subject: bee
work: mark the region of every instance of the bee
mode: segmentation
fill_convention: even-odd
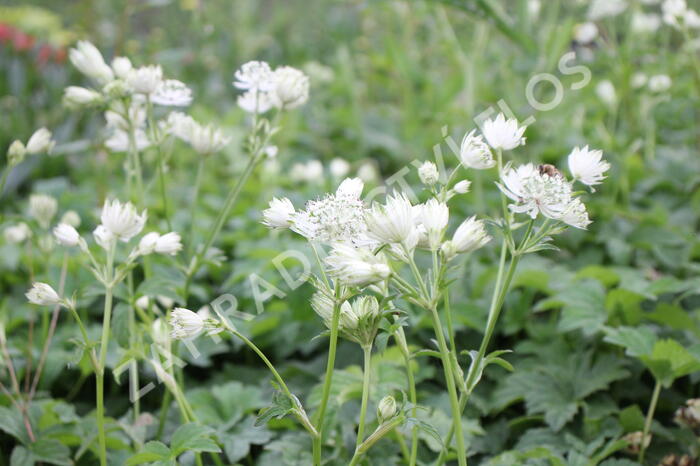
[[[553,165],[549,164],[543,164],[538,167],[540,175],[545,175],[545,174],[551,177],[558,176],[560,177],[563,176],[559,170]]]

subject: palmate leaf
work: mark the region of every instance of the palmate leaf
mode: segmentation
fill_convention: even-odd
[[[180,426],[174,433],[171,440],[171,448],[175,457],[186,451],[203,452],[220,452],[221,450],[211,437],[214,431],[209,427],[194,423],[190,423]]]
[[[254,424],[254,426],[261,426],[273,419],[280,419],[289,414],[295,409],[288,397],[279,392],[275,392],[273,399],[273,403],[270,407],[264,408],[260,411]]]
[[[672,339],[664,339],[656,342],[650,354],[641,356],[640,359],[649,369],[657,380],[661,382],[665,387],[669,387],[675,379],[700,370],[700,361],[695,354],[682,346],[676,341]]]

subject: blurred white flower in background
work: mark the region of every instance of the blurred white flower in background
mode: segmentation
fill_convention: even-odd
[[[47,129],[42,127],[34,132],[28,141],[25,147],[27,153],[31,154],[50,153],[56,143],[52,139],[52,133]]]
[[[70,49],[69,54],[69,58],[72,64],[81,72],[101,84],[104,84],[113,79],[114,75],[112,70],[105,62],[100,52],[92,43],[85,41],[79,41],[75,48]]]
[[[112,69],[116,77],[123,80],[126,80],[129,74],[132,69],[132,64],[129,58],[125,57],[121,57],[117,56],[119,57],[114,57],[111,63]]]
[[[267,91],[271,89],[273,84],[272,75],[272,71],[269,65],[263,61],[251,61],[242,65],[240,69],[235,72],[234,76],[235,80],[233,85],[239,89],[252,90]]]
[[[595,90],[596,94],[601,101],[608,107],[613,108],[617,103],[617,96],[615,88],[611,81],[607,80],[604,80],[599,82],[596,86]]]
[[[63,104],[71,108],[79,108],[97,105],[103,101],[102,95],[94,90],[76,86],[70,86],[64,89]]]
[[[53,232],[54,236],[59,244],[70,247],[78,245],[80,243],[81,239],[80,235],[74,227],[65,223],[60,223],[54,228]]]
[[[628,6],[628,2],[625,0],[593,0],[590,4],[588,12],[588,20],[594,21],[609,17],[615,16],[623,12]]]
[[[661,18],[658,14],[652,13],[647,13],[636,11],[633,14],[630,28],[635,32],[642,34],[650,34],[656,32],[661,25]]]
[[[61,303],[61,299],[57,292],[48,284],[40,282],[35,282],[30,290],[27,291],[25,295],[29,302],[34,304],[47,306],[59,304]]]
[[[648,78],[646,74],[642,72],[637,72],[632,76],[631,81],[631,85],[634,89],[638,89],[643,87],[647,84],[648,80]]]
[[[257,113],[262,114],[267,112],[272,108],[273,104],[269,94],[265,92],[261,92],[257,90],[250,90],[242,94],[237,97],[237,103],[240,108],[249,113]]]
[[[584,45],[592,43],[598,36],[598,28],[595,23],[591,22],[584,22],[586,23],[577,24],[574,28],[574,40],[578,43]]]
[[[81,223],[81,219],[78,213],[73,210],[70,210],[65,212],[61,218],[61,222],[69,225],[75,228],[79,227]]]
[[[166,106],[187,106],[191,104],[192,100],[192,91],[181,81],[173,79],[168,79],[161,82],[151,96],[151,101],[156,104]]]
[[[24,242],[27,239],[31,237],[32,233],[30,229],[26,223],[22,222],[16,225],[6,227],[4,231],[4,236],[5,240],[9,243],[16,244]]]
[[[661,93],[666,91],[670,89],[672,84],[671,78],[668,75],[662,74],[650,76],[648,83],[648,87],[651,92],[657,93]]]
[[[329,165],[329,170],[332,176],[336,178],[343,178],[349,173],[350,169],[350,164],[344,159],[339,157],[335,157],[337,158],[332,159]]]
[[[590,150],[587,145],[582,148],[575,147],[568,156],[568,163],[569,169],[574,179],[579,181],[588,186],[593,186],[601,183],[605,178],[604,173],[610,169],[610,164],[602,159],[603,154],[601,150]]]
[[[273,75],[273,86],[270,95],[274,105],[280,108],[291,109],[296,108],[304,104],[308,100],[309,94],[309,79],[303,72],[295,68],[288,66],[284,66],[276,69]]]
[[[51,222],[57,211],[57,203],[56,199],[48,195],[40,194],[31,194],[29,201],[29,213],[39,224],[42,228],[47,229]]]
[[[137,93],[148,95],[153,94],[158,89],[161,84],[163,77],[162,69],[160,65],[148,65],[130,70],[126,79],[127,84]]]

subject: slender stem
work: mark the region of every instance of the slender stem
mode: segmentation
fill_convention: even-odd
[[[322,396],[320,405],[317,413],[315,426],[319,435],[313,439],[313,462],[314,466],[320,466],[321,462],[321,453],[324,431],[324,423],[325,415],[329,398],[336,354],[339,327],[340,305],[338,301],[339,288],[336,284],[336,296],[331,323],[329,349],[327,364],[322,391]]]
[[[190,211],[190,228],[188,252],[191,254],[193,250],[195,242],[195,229],[196,224],[195,220],[198,209],[200,189],[202,180],[206,158],[201,156],[198,162],[197,169],[191,202]]]
[[[661,384],[659,380],[656,380],[647,414],[645,421],[639,454],[638,459],[639,463],[643,464],[644,457],[647,446],[647,438],[649,434],[654,414],[659,397],[661,388]]]
[[[112,307],[112,299],[113,285],[112,280],[114,275],[113,264],[116,244],[113,242],[107,254],[107,264],[106,271],[107,275],[105,282],[105,297],[103,319],[98,366],[96,369],[96,380],[97,400],[96,412],[98,428],[98,435],[100,451],[100,462],[101,466],[107,466],[106,453],[106,440],[104,422],[104,382],[105,366],[110,333],[110,327]]]
[[[143,205],[143,177],[141,167],[140,156],[136,142],[135,133],[136,129],[134,124],[128,116],[129,125],[128,137],[129,139],[129,154],[131,158],[132,168],[134,172],[134,176],[136,177],[136,192],[132,194],[132,200],[138,205]],[[126,114],[128,115],[128,109]],[[132,191],[131,188],[128,190]]]
[[[417,414],[417,398],[415,382],[413,371],[411,367],[411,361],[407,346],[405,344],[405,335],[402,327],[399,327],[397,331],[398,337],[401,343],[399,344],[403,357],[405,366],[409,392],[409,399],[412,405],[411,412],[411,417],[416,418]],[[411,430],[411,448],[409,462],[409,466],[415,466],[417,461],[418,433],[418,429],[417,425],[414,425]]]
[[[356,443],[356,448],[357,450],[364,439],[365,422],[367,408],[368,406],[371,371],[371,356],[372,344],[363,346],[364,363],[363,372],[363,384],[360,415]]]
[[[147,98],[147,116],[149,127],[153,140],[156,141],[157,162],[157,172],[160,192],[163,205],[164,217],[169,231],[173,229],[170,221],[167,197],[167,193],[166,182],[164,174],[164,161],[163,152],[161,149],[161,143],[158,132],[158,129],[153,120],[153,106],[149,96]]]
[[[0,197],[1,199],[4,194],[4,190],[7,179],[9,174],[12,170],[12,166],[8,164],[3,170],[2,176],[0,179]]]
[[[381,424],[360,446],[355,452],[348,466],[356,466],[364,454],[366,452],[379,440],[391,432],[405,421],[405,417],[400,415],[392,419]]]
[[[452,424],[456,437],[457,458],[459,466],[467,466],[466,449],[464,445],[464,438],[462,428],[460,403],[459,403],[453,371],[452,360],[446,343],[437,309],[433,306],[430,310],[435,334],[437,338],[441,356],[444,373],[448,390],[452,414]]]

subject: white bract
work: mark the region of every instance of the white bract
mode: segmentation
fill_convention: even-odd
[[[80,243],[81,239],[80,235],[74,227],[65,223],[60,223],[54,228],[53,232],[54,236],[59,244],[70,247],[78,245]]]
[[[371,208],[366,211],[365,220],[370,237],[382,243],[401,243],[407,240],[415,228],[413,207],[407,197],[402,194],[395,194],[397,195],[387,197],[385,205],[374,203]]]
[[[159,237],[156,242],[155,247],[155,252],[160,254],[175,255],[182,249],[181,238],[179,234],[175,232],[169,232]]]
[[[457,254],[468,253],[482,247],[492,239],[486,232],[483,222],[471,216],[470,218],[461,223],[455,232],[452,239],[443,243],[441,249],[446,259],[449,260]]]
[[[40,282],[35,282],[30,290],[28,290],[25,295],[29,302],[33,304],[47,306],[59,304],[62,302],[60,297],[56,291],[48,284]]]
[[[427,245],[431,250],[435,250],[439,248],[442,240],[443,233],[447,226],[449,219],[449,210],[446,204],[435,199],[430,199],[425,203],[414,207],[414,216],[416,223],[422,225],[427,235]]]
[[[384,280],[389,277],[391,271],[384,257],[380,255],[374,255],[369,248],[355,247],[337,243],[329,254],[325,259],[329,274],[334,277],[341,283],[351,286],[363,287]]]
[[[605,172],[610,169],[610,164],[602,159],[602,150],[589,150],[588,145],[582,148],[575,147],[568,157],[568,163],[569,169],[574,179],[579,181],[586,185],[591,186],[599,184],[603,181]]]
[[[304,104],[308,100],[309,94],[309,79],[303,72],[295,68],[288,66],[284,66],[276,69],[273,75],[273,86],[270,93],[271,98],[274,105],[280,108],[291,109],[296,108]]]
[[[183,308],[176,308],[171,311],[169,322],[171,329],[171,338],[179,340],[196,338],[204,329],[205,325],[204,319],[196,313],[190,310]]]
[[[57,211],[58,206],[56,199],[48,195],[40,194],[31,194],[29,201],[29,213],[39,224],[44,229],[48,228]]]
[[[102,226],[116,238],[124,242],[128,242],[131,238],[140,233],[144,226],[147,216],[145,209],[139,214],[134,206],[129,201],[123,204],[119,201],[115,199],[113,200],[107,200],[104,205],[101,216]]]
[[[268,93],[259,91],[255,89],[246,92],[238,96],[237,103],[240,108],[249,113],[256,113],[261,114],[266,112],[273,107],[272,99]]]
[[[137,93],[148,95],[152,94],[160,87],[163,77],[162,68],[158,65],[148,65],[130,70],[126,78],[126,83]]]
[[[76,47],[69,50],[69,56],[71,63],[81,72],[101,84],[104,84],[113,79],[114,75],[112,70],[105,62],[100,52],[92,43],[85,41],[79,41]]]
[[[33,133],[26,145],[26,150],[28,154],[50,153],[56,143],[51,138],[52,134],[47,128],[40,128]]]
[[[183,82],[173,79],[168,79],[159,83],[153,94],[151,96],[151,101],[156,104],[166,106],[188,106],[192,101],[192,92]]]
[[[132,64],[129,58],[125,57],[114,57],[111,63],[111,66],[115,76],[120,79],[125,80],[128,76],[132,68]]]
[[[519,126],[516,119],[506,119],[504,114],[500,113],[495,119],[486,120],[483,124],[482,133],[491,148],[499,150],[511,150],[521,145],[525,144],[525,139],[523,136],[526,126]]]
[[[240,69],[235,72],[234,77],[235,77],[234,86],[240,89],[251,90],[259,90],[266,91],[271,89],[273,85],[272,71],[269,65],[263,61],[251,61],[242,65]]]
[[[98,225],[93,232],[93,236],[97,244],[102,248],[107,251],[109,251],[115,242],[116,240],[115,236],[106,227],[102,225]]]
[[[466,168],[480,169],[487,169],[493,167],[496,163],[494,159],[490,148],[484,141],[482,136],[475,134],[476,130],[472,130],[463,137],[460,147],[459,157],[461,162]]]
[[[263,224],[269,228],[278,229],[289,228],[292,223],[292,218],[295,212],[295,208],[288,198],[273,198],[269,204],[269,208],[263,211]]]

